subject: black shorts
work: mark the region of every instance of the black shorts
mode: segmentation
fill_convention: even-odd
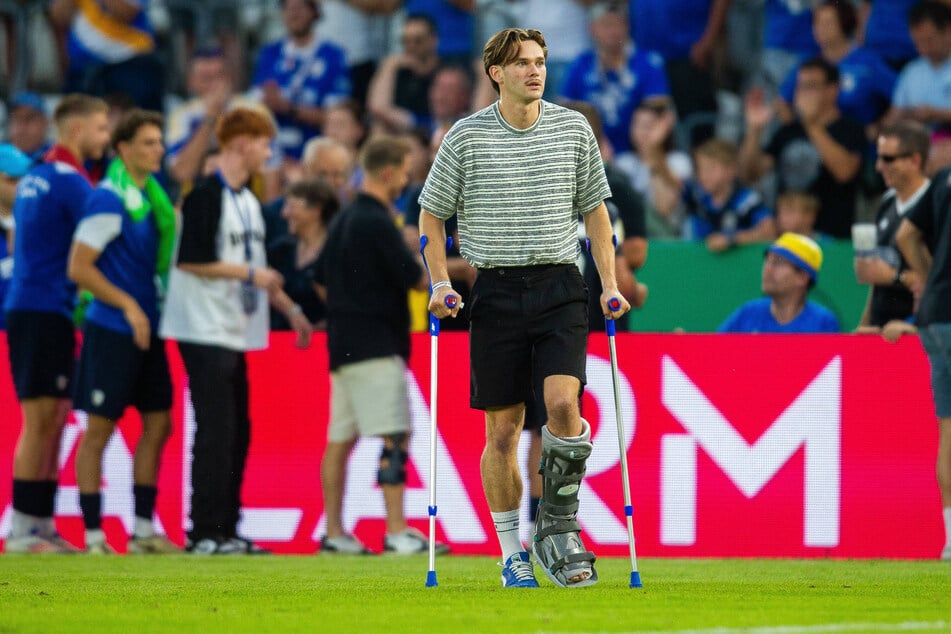
[[[470,309],[470,406],[479,409],[507,406],[529,401],[533,394],[533,380],[540,382],[550,375],[575,376],[584,386],[588,327],[587,310],[587,290],[576,264],[481,269],[472,290]]]
[[[153,335],[149,349],[145,351],[135,345],[131,335],[104,328],[88,321],[84,328],[84,338],[76,380],[75,408],[113,420],[119,420],[128,406],[135,406],[140,413],[163,411],[172,408],[172,388],[164,341]]]
[[[8,344],[10,364],[16,393],[19,400],[43,397],[70,398],[71,388],[76,356],[76,342],[75,329],[71,320],[59,313],[13,310],[6,314]]]

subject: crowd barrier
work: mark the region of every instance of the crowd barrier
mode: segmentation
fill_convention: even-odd
[[[926,357],[915,337],[891,345],[872,335],[767,336],[619,334],[617,339],[624,432],[630,469],[638,554],[644,556],[899,558],[934,558],[942,547],[941,507],[934,474],[937,431],[931,400]],[[321,333],[306,352],[294,349],[290,335],[274,334],[269,351],[250,354],[252,443],[245,484],[242,532],[281,553],[314,553],[324,528],[318,467],[325,443],[329,396],[326,343]],[[498,546],[480,484],[479,461],[485,432],[482,414],[468,408],[468,339],[464,332],[441,335],[438,417],[438,533],[457,553],[496,554]],[[605,335],[591,335],[583,413],[592,424],[594,449],[582,489],[580,518],[590,546],[601,557],[627,554],[612,383]],[[181,544],[188,516],[190,441],[194,426],[185,376],[174,343],[169,343],[175,391],[174,432],[163,457],[157,518],[172,539]],[[408,377],[413,426],[405,509],[412,523],[425,531],[427,524],[429,346],[426,334],[415,336]],[[105,531],[120,551],[132,522],[131,450],[140,432],[137,417],[130,411],[107,448],[103,475]],[[360,440],[352,456],[347,484],[345,525],[372,547],[381,548],[384,502],[375,482],[379,440]],[[84,425],[83,413],[73,412],[65,431],[61,454],[61,485],[56,508],[61,533],[80,544],[82,531],[74,472],[76,446]],[[9,474],[20,420],[9,376],[5,337],[0,333],[0,473]],[[10,486],[0,486],[0,534],[6,534],[10,521]]]

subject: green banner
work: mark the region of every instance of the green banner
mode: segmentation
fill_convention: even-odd
[[[631,313],[630,330],[642,332],[712,332],[742,303],[761,296],[760,281],[765,244],[743,246],[721,253],[710,253],[702,243],[666,241],[655,241],[650,244],[646,265],[638,272],[638,279],[649,285],[649,296],[644,307]],[[852,247],[850,241],[822,241],[824,260],[817,284],[810,292],[809,299],[826,306],[834,312],[845,333],[855,328],[862,314],[869,287],[857,283],[854,276]]]

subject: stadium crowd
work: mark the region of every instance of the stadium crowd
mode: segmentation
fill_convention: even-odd
[[[763,270],[763,290],[776,303],[786,287],[766,275],[789,261],[797,270],[794,307],[777,326],[794,323],[821,268],[823,241],[848,239],[856,221],[878,222],[885,212],[901,214],[919,199],[928,177],[951,164],[951,3],[944,0],[629,0],[299,0],[185,3],[169,0],[44,1],[18,4],[27,21],[5,16],[6,101],[0,162],[1,298],[28,255],[14,249],[14,200],[7,187],[72,144],[82,150],[69,159],[92,185],[109,176],[120,146],[92,148],[88,138],[69,141],[64,120],[100,110],[88,104],[63,113],[64,96],[80,94],[102,98],[109,130],[114,134],[133,111],[161,112],[165,156],[154,176],[177,211],[208,192],[208,179],[218,177],[240,211],[244,182],[228,182],[223,173],[245,174],[263,217],[261,261],[255,259],[244,285],[264,291],[272,329],[295,329],[303,337],[326,326],[327,308],[311,283],[334,213],[360,199],[367,175],[358,158],[367,141],[383,135],[400,138],[408,149],[407,185],[392,201],[391,216],[408,250],[418,250],[419,195],[442,139],[455,122],[494,103],[496,95],[482,68],[482,43],[502,27],[538,28],[548,45],[546,99],[583,111],[596,133],[613,194],[607,205],[620,237],[616,260],[619,288],[635,308],[646,301],[648,289],[635,278],[651,240],[691,240],[719,254],[746,243],[771,243]],[[886,313],[907,322],[924,283],[900,256],[894,240],[895,224],[880,246],[884,268],[855,260],[859,281],[889,291],[903,309]],[[251,136],[271,139],[258,168],[229,168],[236,160],[224,146],[243,130],[220,136],[230,113],[251,111],[266,118]],[[464,299],[476,274],[455,246],[448,260],[449,275]],[[426,330],[428,293],[408,285],[412,330]],[[20,479],[20,496],[49,499],[48,477],[37,470]],[[208,238],[180,237],[191,263],[207,261]],[[253,546],[229,529],[210,547],[252,552]],[[27,64],[16,56],[40,42],[54,45]],[[137,493],[146,509],[154,505],[154,488]],[[25,508],[27,515],[44,517],[47,502]],[[192,273],[214,279],[228,274],[196,268]],[[865,314],[862,329],[886,326]],[[927,145],[908,145],[921,128]],[[464,317],[443,326],[467,328]],[[186,221],[185,230],[209,230]],[[824,320],[823,331],[841,327]],[[199,354],[194,364],[212,362]]]

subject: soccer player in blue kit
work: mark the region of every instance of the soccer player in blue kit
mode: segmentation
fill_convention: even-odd
[[[5,303],[11,371],[24,420],[13,459],[13,508],[11,532],[4,545],[7,552],[64,552],[74,550],[56,534],[53,518],[58,479],[59,438],[70,406],[72,372],[75,360],[75,337],[72,317],[77,294],[75,285],[67,277],[67,260],[74,230],[83,214],[85,202],[93,186],[83,166],[84,160],[100,159],[109,140],[108,107],[103,100],[83,95],[66,95],[54,112],[57,141],[38,166],[21,179],[14,208],[15,230],[13,276]]]

